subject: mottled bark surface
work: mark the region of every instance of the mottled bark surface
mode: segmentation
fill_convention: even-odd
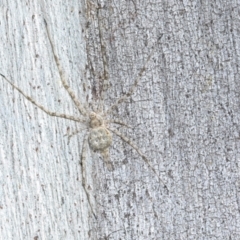
[[[100,154],[87,150],[86,179],[96,217],[92,213],[82,186],[82,175],[80,161],[85,132],[84,125],[67,120],[48,116],[23,97],[0,77],[0,167],[0,239],[68,239],[121,240],[172,239],[240,239],[239,188],[239,163],[240,155],[239,106],[240,92],[239,69],[240,62],[239,1],[142,1],[30,1],[21,0],[9,1],[2,0],[0,19],[0,72],[39,103],[53,111],[80,116],[61,82],[46,33],[44,18],[48,24],[58,56],[68,76],[68,82],[83,104],[93,109],[104,101],[103,106],[105,110],[129,90],[153,48],[154,52],[133,95],[109,115],[107,119],[121,119],[133,128],[115,126],[118,130],[131,139],[147,157],[163,182],[159,181],[154,173],[132,147],[114,134],[110,152],[110,159],[115,169],[109,172]],[[83,130],[69,142],[65,134],[74,132],[78,128]]]

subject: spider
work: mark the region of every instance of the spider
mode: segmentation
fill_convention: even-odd
[[[51,111],[39,104],[32,98],[23,92],[19,87],[14,84],[7,78],[2,74],[0,74],[7,82],[30,102],[50,116],[62,118],[81,123],[85,124],[88,130],[84,137],[82,148],[81,158],[82,174],[82,185],[85,192],[91,209],[95,217],[96,217],[90,200],[90,196],[87,190],[85,175],[86,169],[86,162],[87,144],[89,144],[90,149],[101,154],[108,169],[112,171],[113,167],[109,159],[109,148],[112,143],[112,134],[115,134],[134,149],[141,156],[144,161],[162,183],[166,186],[150,163],[148,159],[135,144],[127,137],[122,134],[117,130],[108,126],[113,123],[129,127],[123,122],[119,120],[107,120],[106,116],[114,110],[117,106],[123,102],[132,95],[134,91],[137,86],[140,79],[145,70],[146,66],[150,59],[154,51],[154,48],[146,60],[145,63],[139,72],[133,84],[130,88],[128,92],[120,98],[104,113],[103,110],[99,111],[92,111],[85,109],[83,105],[77,98],[75,94],[68,84],[66,80],[66,76],[64,71],[56,54],[46,21],[45,22],[47,35],[62,84],[80,113],[80,116],[74,116],[66,114],[54,112]],[[69,134],[69,138],[78,133],[80,131],[77,131],[70,135]]]

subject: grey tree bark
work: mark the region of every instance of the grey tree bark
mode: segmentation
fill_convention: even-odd
[[[114,171],[108,171],[100,154],[87,150],[86,179],[96,217],[92,213],[82,186],[81,155],[85,130],[72,138],[69,144],[66,135],[84,126],[68,120],[48,116],[17,92],[2,77],[0,81],[0,167],[0,239],[68,239],[122,239],[126,240],[161,239],[240,239],[239,188],[239,159],[240,155],[239,106],[240,92],[239,69],[240,64],[239,1],[162,1],[158,0],[140,1],[108,0],[98,1],[48,1],[2,0],[0,19],[0,72],[39,103],[54,111],[75,115],[79,114],[61,82],[46,33],[44,18],[48,24],[58,56],[68,76],[69,84],[84,105],[94,109],[104,96],[103,106],[105,110],[130,89],[153,47],[154,52],[138,85],[132,96],[107,117],[122,119],[133,128],[116,127],[126,136],[133,140],[146,156],[162,180],[161,182],[131,146],[115,135],[110,150],[110,159],[114,166]]]

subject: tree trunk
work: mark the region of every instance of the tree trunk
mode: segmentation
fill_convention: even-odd
[[[114,135],[108,158],[114,168],[111,172],[107,167],[107,159],[86,145],[86,171],[82,171],[82,155],[84,140],[89,135],[89,123],[77,123],[64,118],[52,117],[42,111],[15,89],[1,76],[0,87],[1,120],[0,159],[1,168],[0,211],[0,239],[75,239],[122,239],[126,240],[165,239],[240,239],[239,224],[239,159],[240,155],[239,110],[240,86],[238,68],[240,64],[239,19],[239,6],[233,1],[225,2],[159,1],[66,1],[3,1],[1,5],[0,31],[0,72],[34,100],[51,111],[81,117],[67,91],[63,86],[46,31],[45,20],[49,30],[56,54],[67,76],[66,80],[88,112],[95,111],[101,107],[105,113],[116,101],[129,92],[145,63],[149,59],[134,91],[128,98],[105,116],[108,121],[119,119],[132,127],[116,124],[107,125],[107,129],[116,128],[125,138]],[[82,131],[68,141],[68,136],[77,129]],[[82,173],[86,177],[86,190],[82,185]],[[133,143],[137,146],[137,151],[132,147]],[[147,161],[141,154],[147,155]]]

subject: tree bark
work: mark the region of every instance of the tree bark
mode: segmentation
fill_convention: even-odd
[[[1,133],[0,146],[1,183],[0,194],[0,239],[103,239],[141,240],[146,239],[239,239],[239,146],[239,60],[240,52],[239,30],[239,2],[222,2],[162,1],[158,0],[142,1],[30,1],[11,1],[2,1],[0,19],[0,72],[37,102],[52,111],[80,116],[72,100],[62,85],[43,21],[47,22],[56,53],[68,77],[67,82],[88,111],[95,111],[100,105],[105,112],[130,89],[149,56],[149,60],[133,94],[105,117],[109,120],[119,119],[131,127],[111,125],[132,141],[147,158],[154,170],[149,167],[137,151],[119,136],[113,134],[113,142],[110,148],[109,158],[114,169],[109,171],[101,154],[94,152],[88,146],[86,154],[86,183],[95,218],[82,185],[82,168],[81,159],[83,143],[88,126],[62,118],[51,117],[32,104],[0,76],[0,129]],[[70,134],[77,129],[83,129],[80,133],[72,137],[69,143],[66,134]]]

